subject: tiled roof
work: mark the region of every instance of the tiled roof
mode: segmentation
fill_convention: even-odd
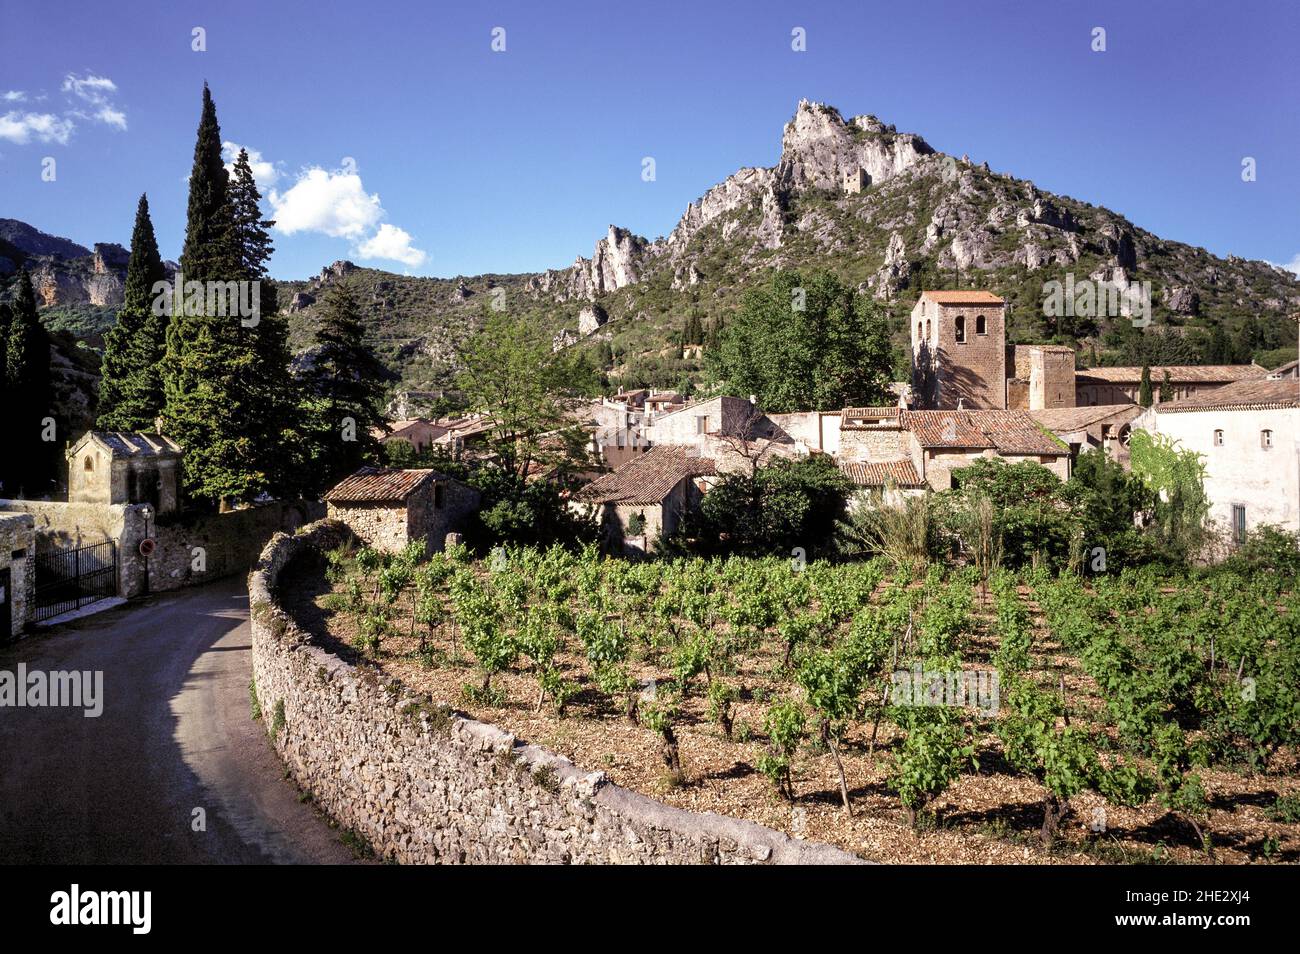
[[[871,487],[882,486],[889,484],[902,488],[919,487],[923,485],[910,458],[884,462],[838,462],[839,469],[857,486]]]
[[[139,458],[144,457],[166,457],[181,456],[182,448],[173,440],[160,434],[147,432],[90,431],[79,441],[78,445],[88,437],[105,447],[115,457]]]
[[[1165,371],[1169,373],[1171,383],[1225,383],[1266,377],[1268,371],[1256,365],[1207,365],[1203,366],[1151,366],[1150,377],[1153,388],[1161,384]],[[1141,367],[1098,367],[1076,371],[1076,383],[1139,384],[1141,377]]]
[[[994,449],[1001,454],[1026,455],[1061,455],[1069,452],[1061,443],[1043,431],[1027,412],[1006,410],[925,410],[899,412],[902,427],[913,432],[922,446],[928,448]]]
[[[889,406],[853,407],[846,407],[839,413],[843,420],[877,420],[897,417],[899,412],[897,404]]]
[[[430,469],[391,469],[366,466],[345,478],[324,494],[323,500],[334,502],[403,502],[427,480],[445,479],[442,474]]]
[[[712,475],[717,472],[713,460],[699,456],[695,449],[679,445],[659,445],[576,491],[572,499],[586,503],[608,503],[638,505],[652,505],[662,502],[681,480],[688,477]]]
[[[1144,409],[1137,405],[1129,404],[1101,405],[1033,410],[1028,412],[1032,418],[1045,427],[1055,432],[1067,432],[1081,430],[1096,423],[1118,416],[1127,416],[1130,420],[1137,417]]]
[[[921,293],[921,297],[939,304],[999,305],[1004,303],[1003,299],[993,293],[983,290],[968,289],[970,290],[926,290]]]
[[[1014,346],[1016,351],[1024,350],[1031,351],[1039,351],[1053,353],[1074,353],[1075,349],[1066,345],[1034,344],[1018,344]]]
[[[1294,376],[1300,364],[1300,360],[1295,360],[1282,365],[1274,369],[1270,373],[1270,377],[1275,377]]]
[[[1159,404],[1155,407],[1159,414],[1209,410],[1237,410],[1291,408],[1300,407],[1300,379],[1238,381],[1205,394]]]

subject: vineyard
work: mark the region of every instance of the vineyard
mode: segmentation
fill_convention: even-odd
[[[924,572],[895,569],[881,560],[836,565],[774,559],[681,560],[632,563],[559,549],[497,551],[481,562],[461,547],[426,558],[417,547],[391,557],[366,548],[332,551],[324,575],[287,587],[333,644],[420,692],[608,774],[613,781],[687,809],[728,813],[889,862],[1293,862],[1300,858],[1300,594],[1271,576],[1210,575],[1175,579],[1144,571],[1089,577],[930,567]]]

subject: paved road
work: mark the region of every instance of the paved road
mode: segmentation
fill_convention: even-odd
[[[104,710],[98,718],[85,718],[81,709],[0,707],[0,863],[348,863],[353,857],[313,809],[302,803],[266,739],[262,723],[251,721],[248,687],[251,671],[247,594],[240,578],[167,594],[80,620],[0,649],[0,669],[15,672],[21,662],[31,671],[103,670]],[[205,809],[206,831],[192,830],[195,808]]]

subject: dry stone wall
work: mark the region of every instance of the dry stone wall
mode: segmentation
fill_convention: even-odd
[[[380,856],[404,863],[571,863],[688,864],[859,863],[861,859],[830,846],[805,842],[743,820],[676,809],[610,783],[602,772],[587,772],[551,752],[522,742],[499,728],[466,718],[392,683],[383,683],[373,668],[353,665],[314,642],[276,601],[276,585],[282,571],[294,559],[314,557],[347,537],[347,527],[335,521],[320,521],[294,535],[276,534],[249,578],[255,687],[274,745],[296,780],[337,823],[363,836]]]

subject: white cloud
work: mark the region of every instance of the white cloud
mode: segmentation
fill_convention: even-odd
[[[23,91],[10,90],[5,92],[0,98],[7,102],[21,102],[26,100],[26,93]]]
[[[361,257],[367,259],[387,259],[400,262],[410,267],[417,267],[423,264],[428,256],[424,251],[411,247],[412,236],[404,230],[385,222],[373,237],[358,244],[356,253]]]
[[[126,117],[123,112],[110,106],[103,106],[95,115],[95,119],[106,124],[125,131],[127,127]]]
[[[290,187],[282,192],[272,189],[268,196],[278,231],[286,235],[302,232],[317,232],[331,237],[350,239],[353,243],[353,254],[360,258],[397,261],[409,267],[418,267],[427,260],[427,253],[412,246],[413,237],[403,229],[384,221],[387,217],[379,196],[366,191],[353,159],[344,159],[341,169],[329,170],[316,166],[304,168]],[[258,160],[279,177],[278,169],[250,151],[250,162],[258,179]],[[234,143],[225,143],[224,147],[237,149]]]
[[[312,167],[303,171],[293,186],[283,193],[273,190],[268,197],[274,212],[277,230],[287,235],[302,231],[317,231],[332,237],[357,239],[379,223],[384,214],[378,195],[367,194],[358,174]]]
[[[70,73],[65,76],[61,89],[64,94],[95,107],[91,113],[71,109],[67,115],[102,123],[123,131],[127,128],[126,114],[112,103],[112,98],[117,92],[116,84],[109,78],[88,73],[83,78]]]
[[[66,145],[74,128],[73,122],[47,113],[22,113],[12,111],[0,117],[0,138],[19,145],[28,143],[34,136],[39,142]]]
[[[74,74],[68,73],[65,78],[62,87],[63,93],[69,93],[91,104],[101,105],[107,102],[110,95],[116,93],[117,87],[111,79],[90,74],[79,78]]]
[[[241,148],[246,149],[250,166],[255,180],[262,190],[266,190],[275,184],[281,177],[281,173],[276,163],[264,159],[260,151],[226,140],[222,145],[222,156],[226,163],[226,169],[233,174],[233,164]]]
[[[1290,261],[1280,266],[1282,268],[1295,274],[1300,278],[1300,253],[1296,253]]]

